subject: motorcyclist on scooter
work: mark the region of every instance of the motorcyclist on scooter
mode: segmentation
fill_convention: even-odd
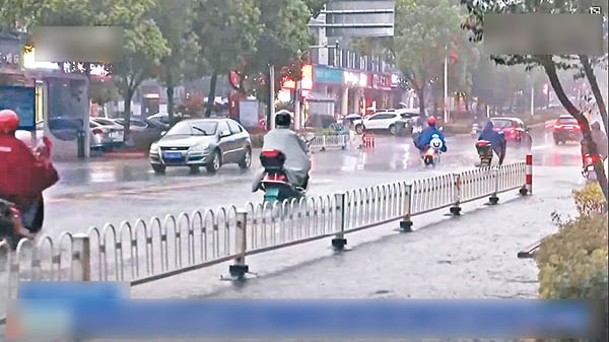
[[[281,110],[275,114],[275,128],[269,132],[264,136],[263,150],[279,150],[287,157],[284,165],[284,169],[289,182],[293,185],[305,189],[308,187],[309,173],[311,166],[309,151],[307,145],[295,132],[290,129],[291,123],[291,114],[285,110]],[[253,186],[254,193],[259,188],[265,172],[261,172]]]
[[[606,160],[608,153],[608,140],[607,136],[601,129],[600,123],[596,121],[590,125],[592,139],[596,146],[597,152],[601,160]],[[581,151],[582,159],[585,155],[589,154],[589,149],[587,146],[586,141],[582,139],[581,144]],[[583,166],[585,167],[585,160],[582,160]]]
[[[482,140],[489,141],[493,150],[499,158],[499,165],[502,165],[506,154],[507,142],[505,138],[504,134],[494,131],[494,126],[492,122],[488,121],[485,126],[480,135],[478,141]]]
[[[25,228],[30,233],[36,233],[42,228],[43,214],[43,201],[42,192],[60,180],[58,174],[51,162],[50,155],[51,145],[49,139],[44,139],[44,145],[35,152],[23,142],[14,136],[19,124],[19,116],[11,109],[0,110],[0,198],[13,203],[20,212],[21,216],[21,228]]]
[[[432,116],[428,118],[427,123],[428,126],[420,133],[414,142],[415,145],[419,151],[424,152],[428,147],[434,135],[437,135],[442,142],[442,146],[440,150],[442,152],[446,152],[447,148],[445,138],[441,131],[435,126],[437,121],[435,117]]]

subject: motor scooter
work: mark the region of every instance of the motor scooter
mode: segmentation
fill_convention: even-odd
[[[487,167],[491,166],[491,164],[493,156],[493,151],[491,142],[484,140],[478,140],[475,145],[480,159],[480,163],[479,166],[482,167]]]
[[[298,199],[305,195],[305,188],[295,186],[289,182],[284,166],[286,158],[285,154],[278,150],[273,149],[271,150],[263,150],[260,155],[260,160],[264,169],[264,173],[260,184],[260,188],[264,193],[264,201],[267,202],[284,201],[293,198]]]
[[[443,142],[438,136],[434,134],[428,146],[425,150],[422,157],[425,167],[430,166],[435,167],[439,163],[440,159],[441,149],[443,146]]]
[[[37,221],[42,221],[42,205],[38,209],[37,216],[34,223],[35,227],[28,229],[24,227],[21,222],[21,211],[11,202],[0,198],[0,241],[3,240],[7,242],[14,251],[16,249],[18,244],[21,239],[35,239],[36,233],[40,230],[42,223]]]
[[[594,155],[586,154],[583,159],[584,159],[584,165],[581,172],[583,177],[588,181],[594,181],[597,179],[595,166],[600,157],[598,155]]]

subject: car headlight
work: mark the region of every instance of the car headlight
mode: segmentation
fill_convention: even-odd
[[[153,143],[150,147],[150,148],[149,152],[152,153],[157,153],[159,149],[159,147],[157,143]]]
[[[190,151],[197,152],[202,152],[206,151],[209,147],[209,143],[205,143],[203,144],[199,144],[195,145],[190,148]]]

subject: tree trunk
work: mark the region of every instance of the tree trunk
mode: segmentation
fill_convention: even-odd
[[[205,114],[205,117],[210,117],[212,113],[213,106],[215,101],[215,97],[217,82],[217,73],[214,71],[211,78],[210,83],[210,91],[208,97],[207,106]]]
[[[542,64],[557,97],[563,106],[578,122],[581,128],[584,141],[588,145],[590,154],[597,155],[597,147],[593,140],[589,123],[584,114],[577,108],[573,104],[566,95],[558,77],[556,67],[550,56],[542,58]],[[609,194],[608,183],[604,168],[603,161],[598,158],[595,165],[596,176],[605,198],[605,200],[609,202]]]
[[[171,123],[173,122],[174,114],[174,97],[173,99],[174,93],[174,86],[169,84],[168,85],[166,90],[167,98],[167,109],[169,122]]]
[[[606,109],[606,105],[603,98],[597,82],[596,77],[592,68],[590,64],[588,56],[583,55],[579,55],[580,62],[581,62],[587,79],[590,85],[598,107],[600,115],[602,119],[605,130],[609,135],[609,126],[607,113]]]
[[[425,88],[424,86],[416,90],[417,96],[419,99],[419,114],[421,118],[424,118],[425,116]]]
[[[131,126],[130,128],[131,110],[131,101],[135,91],[134,87],[132,90],[129,86],[125,92],[124,103],[125,101],[124,110],[125,108],[124,119],[125,119],[124,126],[124,138],[123,140],[125,144],[129,143],[130,139],[130,132]]]

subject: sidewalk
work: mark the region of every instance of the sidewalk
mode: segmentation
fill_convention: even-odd
[[[524,247],[556,231],[550,216],[554,210],[565,216],[576,214],[570,190],[581,186],[578,169],[573,167],[536,167],[535,172],[534,197],[519,198],[514,191],[500,195],[500,204],[492,207],[483,205],[484,201],[463,205],[463,216],[456,218],[445,217],[443,211],[413,218],[415,233],[401,234],[395,231],[396,223],[347,236],[350,251],[335,255],[329,248],[330,241],[314,242],[248,258],[247,263],[258,276],[243,286],[233,287],[227,283],[217,281],[219,275],[226,274],[228,266],[224,265],[133,288],[133,297],[155,298],[172,297],[267,298],[502,298],[536,297],[538,288],[536,263],[532,260],[517,259],[517,253]]]

